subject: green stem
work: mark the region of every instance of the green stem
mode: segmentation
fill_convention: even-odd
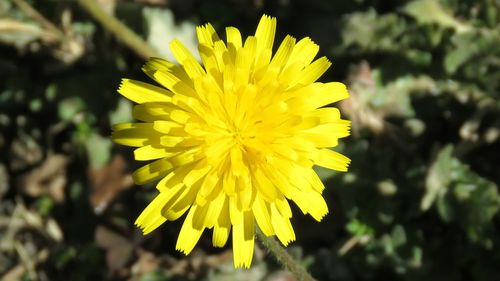
[[[145,59],[152,57],[158,57],[160,56],[157,50],[152,47],[148,44],[140,37],[125,25],[114,17],[110,15],[103,11],[99,5],[93,0],[78,0],[78,3],[100,23],[105,28],[115,35],[118,39],[124,43],[138,55]]]
[[[284,249],[274,237],[268,237],[264,234],[257,227],[256,231],[257,237],[261,242],[265,248],[267,248],[269,252],[273,254],[277,261],[285,268],[293,274],[294,274],[298,281],[316,281],[306,270],[301,264],[297,261]]]
[[[12,2],[16,5],[28,16],[39,22],[43,27],[55,37],[60,40],[64,40],[64,33],[48,20],[28,3],[26,1],[22,0],[12,0]]]

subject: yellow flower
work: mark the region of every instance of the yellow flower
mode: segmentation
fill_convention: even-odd
[[[133,117],[144,122],[120,124],[113,126],[113,140],[117,143],[138,148],[134,150],[135,159],[141,161],[156,160],[135,171],[133,178],[138,185],[161,179],[157,185],[159,193],[138,218],[135,223],[147,234],[168,220],[175,220],[187,213],[176,244],[176,249],[186,254],[190,253],[205,229],[213,229],[213,246],[224,247],[232,228],[232,238],[235,267],[249,267],[253,258],[255,222],[266,236],[276,235],[285,246],[296,239],[290,220],[292,216],[289,200],[293,201],[301,211],[319,221],[327,214],[328,208],[321,194],[325,187],[313,169],[315,165],[346,172],[350,159],[327,148],[337,146],[339,139],[349,135],[350,121],[341,119],[339,109],[325,106],[348,97],[346,86],[338,82],[320,83],[315,81],[332,65],[325,56],[313,61],[320,47],[307,38],[299,40],[287,35],[274,55],[272,51],[277,19],[264,15],[261,19],[254,36],[250,36],[243,42],[239,30],[233,27],[226,28],[227,43],[220,40],[211,24],[196,27],[202,66],[178,39],[171,42],[170,47],[180,66],[158,58],[151,58],[142,69],[162,87],[124,78],[118,92],[138,104],[133,108]]]

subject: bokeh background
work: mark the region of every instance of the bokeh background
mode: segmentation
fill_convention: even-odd
[[[246,35],[252,34],[262,13],[278,17],[278,42],[288,33],[298,38],[309,36],[321,46],[320,53],[332,59],[333,67],[319,80],[346,82],[352,98],[337,105],[352,123],[352,134],[336,148],[353,159],[349,172],[343,174],[318,170],[327,187],[324,193],[331,212],[320,224],[294,209],[293,223],[298,239],[287,248],[318,280],[348,281],[363,280],[500,280],[500,225],[498,184],[500,177],[500,0],[366,0],[344,1],[308,0],[235,0],[213,1],[191,0],[98,0],[101,9],[126,24],[168,59],[168,41],[177,36],[192,50],[196,50],[195,25],[211,22],[222,35],[225,26],[236,26]],[[122,77],[152,82],[139,71],[145,60],[103,27],[75,0],[1,0],[0,5],[0,275],[2,280],[293,280],[258,243],[251,270],[233,269],[231,247],[213,249],[210,236],[205,234],[192,254],[186,257],[174,250],[181,222],[168,222],[150,235],[142,236],[132,222],[156,193],[153,185],[138,187],[133,184],[129,173],[140,165],[132,160],[132,149],[115,146],[110,140],[110,124],[131,120],[131,103],[118,95],[116,90]]]

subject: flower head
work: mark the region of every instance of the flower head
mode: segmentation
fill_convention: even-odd
[[[135,159],[141,161],[155,160],[134,172],[133,177],[137,184],[143,184],[160,179],[157,185],[159,193],[135,221],[146,235],[168,220],[175,220],[187,213],[175,247],[187,255],[192,250],[205,229],[212,229],[213,246],[223,247],[232,231],[234,261],[235,267],[249,267],[253,256],[255,223],[266,236],[276,235],[285,246],[296,238],[290,220],[292,216],[289,201],[293,201],[301,211],[319,221],[327,214],[328,208],[321,194],[324,186],[312,167],[316,165],[339,171],[346,171],[350,159],[328,148],[338,145],[338,139],[349,135],[350,121],[341,119],[339,109],[325,106],[348,97],[348,92],[344,84],[337,82],[323,83],[315,82],[332,64],[324,57],[314,60],[320,48],[307,37],[298,41],[287,35],[273,56],[272,52],[277,19],[263,15],[255,34],[243,40],[239,31],[233,27],[226,28],[226,42],[222,41],[210,24],[196,27],[202,64],[176,39],[169,45],[179,65],[157,58],[151,58],[142,70],[161,86],[157,86],[124,78],[118,92],[135,103],[133,117],[143,122],[114,125],[113,140],[117,143],[138,148],[134,150]]]

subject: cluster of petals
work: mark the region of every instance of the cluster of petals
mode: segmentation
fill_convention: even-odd
[[[159,86],[124,78],[118,92],[135,103],[132,116],[142,122],[118,124],[113,127],[113,140],[119,144],[135,147],[134,156],[138,161],[152,161],[134,172],[133,177],[137,185],[159,180],[157,184],[158,194],[137,219],[136,223],[146,235],[165,222],[175,220],[186,214],[175,248],[186,254],[190,253],[206,229],[211,229],[213,246],[223,247],[231,234],[235,267],[249,267],[252,261],[256,225],[267,236],[276,236],[285,246],[296,239],[290,220],[292,213],[289,202],[294,202],[302,212],[319,221],[327,214],[328,208],[322,195],[324,186],[313,168],[315,165],[339,171],[346,171],[350,160],[343,155],[330,149],[338,145],[338,140],[349,135],[350,122],[341,118],[339,110],[328,105],[348,97],[346,86],[339,82],[320,83],[315,81],[332,65],[326,57],[315,59],[320,47],[307,37],[298,41],[293,36],[286,36],[273,55],[273,45],[276,29],[276,19],[265,15],[261,19],[254,36],[250,36],[243,40],[239,30],[233,27],[226,27],[226,42],[220,39],[210,24],[197,27],[201,64],[179,40],[171,41],[170,48],[178,64],[174,64],[158,58],[151,58],[142,69]]]

